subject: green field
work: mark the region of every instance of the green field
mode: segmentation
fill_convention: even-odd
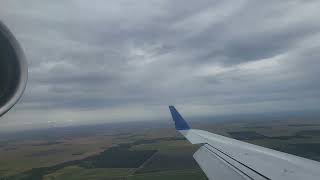
[[[87,179],[98,180],[102,179],[123,180],[164,179],[168,180],[191,179],[203,180],[207,179],[195,161],[192,156],[199,147],[199,145],[192,145],[188,142],[172,128],[150,126],[150,128],[142,128],[140,127],[127,129],[123,127],[108,129],[98,129],[90,130],[90,134],[86,128],[79,132],[78,128],[65,130],[58,133],[44,135],[41,133],[30,136],[2,137],[0,140],[0,177],[5,179],[22,180],[66,180]],[[208,124],[200,124],[199,128],[237,139],[316,160],[320,160],[320,122],[314,121],[306,121],[300,124],[296,121],[273,121],[260,123],[247,121],[243,122],[236,122]]]

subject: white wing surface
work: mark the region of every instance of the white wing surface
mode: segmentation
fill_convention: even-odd
[[[195,159],[210,180],[316,180],[320,179],[320,163],[318,162],[293,155],[281,152],[255,145],[229,138],[201,130],[192,129],[173,106],[169,106],[169,108],[177,130],[189,140],[193,144],[204,144],[194,155]]]

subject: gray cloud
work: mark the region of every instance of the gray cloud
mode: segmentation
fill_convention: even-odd
[[[111,1],[100,0],[92,2],[84,0],[50,1],[31,0],[27,2],[16,0],[2,0],[0,8],[0,17],[14,32],[25,50],[30,66],[30,81],[22,102],[2,120],[2,128],[28,126],[36,127],[48,126],[55,122],[60,125],[68,125],[70,118],[78,124],[119,121],[157,119],[168,118],[167,104],[176,104],[188,115],[205,115],[305,110],[315,110],[320,104],[319,98],[320,87],[317,81],[319,70],[320,27],[318,22],[320,2],[314,1],[244,1],[189,1],[145,0],[134,2],[123,0]]]

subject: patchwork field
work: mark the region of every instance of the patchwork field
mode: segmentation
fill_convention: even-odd
[[[35,132],[27,132],[20,134],[0,135],[0,179],[27,180],[79,180],[83,179],[102,180],[108,179],[117,180],[127,179],[131,180],[158,179],[174,180],[184,179],[192,179],[203,180],[207,179],[192,157],[200,145],[191,145],[172,128],[172,124],[140,124],[128,126],[114,125],[65,128]],[[316,160],[320,160],[320,121],[296,121],[269,121],[265,122],[247,121],[239,121],[208,123],[196,123],[195,127],[199,128],[241,140]]]

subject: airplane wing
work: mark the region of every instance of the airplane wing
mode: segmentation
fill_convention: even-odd
[[[174,106],[169,106],[176,129],[193,144],[204,144],[193,156],[194,158],[210,180],[315,180],[320,179],[320,163],[316,161],[311,160],[285,153],[255,145],[229,138],[202,130],[192,129],[191,128],[175,108]]]

